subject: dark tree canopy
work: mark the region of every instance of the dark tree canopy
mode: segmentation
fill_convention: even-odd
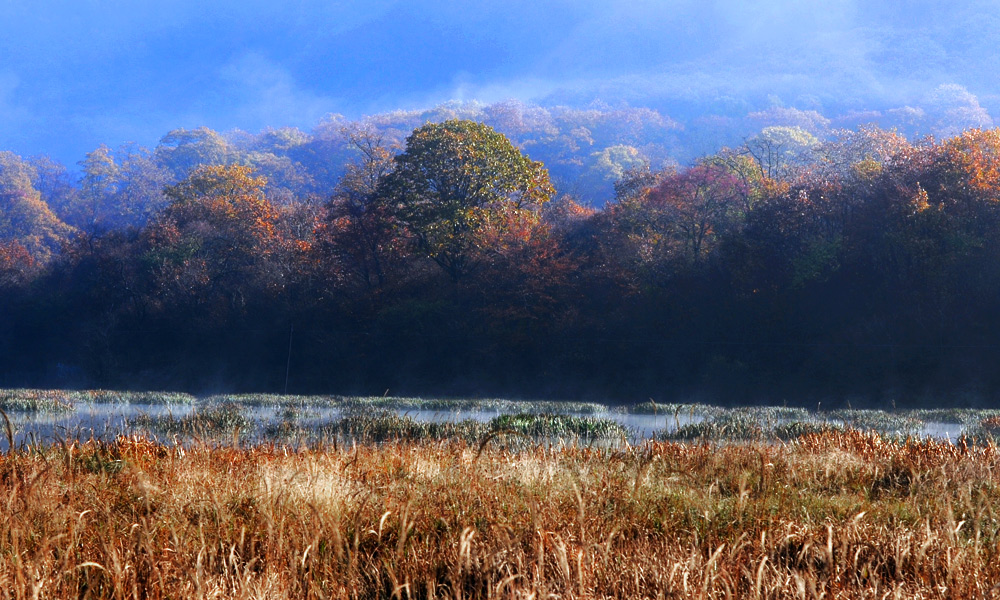
[[[985,405],[1000,393],[1000,316],[1000,130],[969,130],[949,139],[915,141],[872,127],[825,136],[816,128],[765,126],[760,134],[683,167],[647,161],[627,147],[656,115],[632,114],[637,126],[613,136],[605,114],[488,109],[489,117],[515,133],[516,142],[483,123],[455,118],[479,114],[455,105],[443,108],[406,138],[396,129],[410,117],[387,116],[360,125],[333,118],[314,136],[293,130],[218,135],[208,130],[176,131],[156,150],[99,148],[87,156],[79,182],[50,160],[0,153],[0,385],[38,385],[282,389],[287,367],[292,391],[570,396],[591,395],[624,399],[683,399],[692,394],[717,401],[829,402],[859,395],[910,405],[956,396]],[[600,173],[618,173],[615,189],[595,207],[566,187],[557,198],[546,167],[520,150],[549,152],[573,142],[580,167],[600,163]],[[335,153],[341,162],[318,171],[315,166]],[[612,150],[583,151],[587,139]],[[58,373],[77,373],[78,381],[60,381]]]

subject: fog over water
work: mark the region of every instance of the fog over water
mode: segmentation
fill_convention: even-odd
[[[865,2],[854,0],[807,3],[791,1],[694,0],[610,2],[591,0],[452,2],[420,0],[363,2],[306,0],[293,5],[259,0],[214,2],[82,1],[39,8],[39,3],[16,0],[0,4],[0,148],[24,155],[46,153],[71,166],[101,142],[114,146],[129,140],[152,147],[171,128],[207,126],[217,130],[294,126],[309,130],[328,112],[354,117],[402,108],[422,108],[451,100],[494,102],[510,98],[547,105],[587,106],[594,102],[654,107],[686,127],[733,118],[776,107],[818,111],[836,126],[874,120],[918,134],[948,134],[964,126],[991,126],[1000,106],[1000,14],[994,2]]]
[[[72,411],[55,413],[11,410],[9,415],[15,447],[25,444],[53,444],[68,440],[85,441],[91,439],[110,441],[119,435],[146,434],[169,443],[191,443],[192,439],[255,442],[278,440],[287,443],[308,441],[310,430],[315,439],[325,439],[320,432],[326,426],[345,416],[352,414],[352,410],[326,406],[299,406],[293,407],[229,405],[246,417],[245,426],[234,435],[233,429],[173,432],[143,425],[142,420],[149,422],[183,420],[213,406],[211,402],[187,405],[154,403],[135,405],[110,402],[77,405]],[[753,415],[747,421],[768,427],[798,422],[838,427],[853,426],[861,430],[876,430],[888,436],[912,436],[957,442],[962,435],[975,435],[975,426],[970,422],[913,420],[902,429],[884,425],[880,428],[869,423],[849,423],[839,414],[812,413],[799,418]],[[665,414],[638,414],[617,410],[595,412],[567,412],[556,410],[552,412],[582,419],[591,418],[605,419],[623,426],[630,444],[678,433],[681,429],[713,420],[701,412],[679,410]],[[454,409],[450,410],[396,407],[389,410],[393,414],[422,423],[457,423],[471,421],[487,424],[496,417],[514,412],[497,408]],[[565,434],[562,443],[591,445],[597,441],[576,438],[571,434]],[[281,423],[294,426],[295,436],[280,437]],[[0,435],[0,452],[6,452],[11,445],[5,435]],[[723,422],[739,413],[739,409],[731,414],[721,410],[717,416]],[[553,436],[546,443],[560,443],[559,436]],[[379,409],[368,407],[365,414],[379,413]],[[722,433],[715,441],[733,440]],[[621,442],[612,435],[604,442]],[[877,414],[860,412],[872,420]]]

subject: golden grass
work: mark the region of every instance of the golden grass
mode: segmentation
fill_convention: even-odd
[[[875,435],[847,431],[807,435],[787,445],[692,445],[653,442],[627,449],[538,448],[519,452],[458,442],[410,443],[292,451],[270,445],[245,450],[220,447],[170,448],[138,438],[10,453],[0,458],[0,598],[972,598],[1000,598],[1000,458],[994,447],[957,447],[937,442],[891,443]]]

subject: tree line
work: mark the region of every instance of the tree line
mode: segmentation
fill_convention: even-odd
[[[835,402],[856,397],[903,404],[940,404],[941,395],[981,402],[998,390],[1000,269],[1000,130],[968,130],[951,138],[913,141],[896,132],[866,126],[820,138],[801,127],[769,126],[684,168],[643,159],[621,167],[602,207],[558,190],[549,169],[527,148],[480,121],[449,119],[416,127],[403,140],[369,124],[347,124],[339,133],[345,158],[325,193],[286,184],[295,178],[271,159],[236,160],[205,131],[171,133],[153,153],[134,147],[88,154],[79,186],[52,162],[0,153],[0,374],[3,385],[77,385],[158,388],[283,390],[307,392],[506,394],[540,397],[591,396],[622,400],[700,397],[720,402]],[[279,147],[286,132],[267,132]]]

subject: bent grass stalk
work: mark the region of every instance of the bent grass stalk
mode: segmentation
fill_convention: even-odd
[[[872,433],[821,430],[780,445],[652,442],[619,448],[481,445],[459,439],[295,449],[269,444],[243,448],[214,445],[166,446],[138,436],[9,452],[0,459],[0,494],[5,518],[0,524],[0,598],[244,597],[295,598],[544,598],[671,598],[991,598],[1000,593],[999,456],[993,445],[959,447],[932,441],[897,441]]]

